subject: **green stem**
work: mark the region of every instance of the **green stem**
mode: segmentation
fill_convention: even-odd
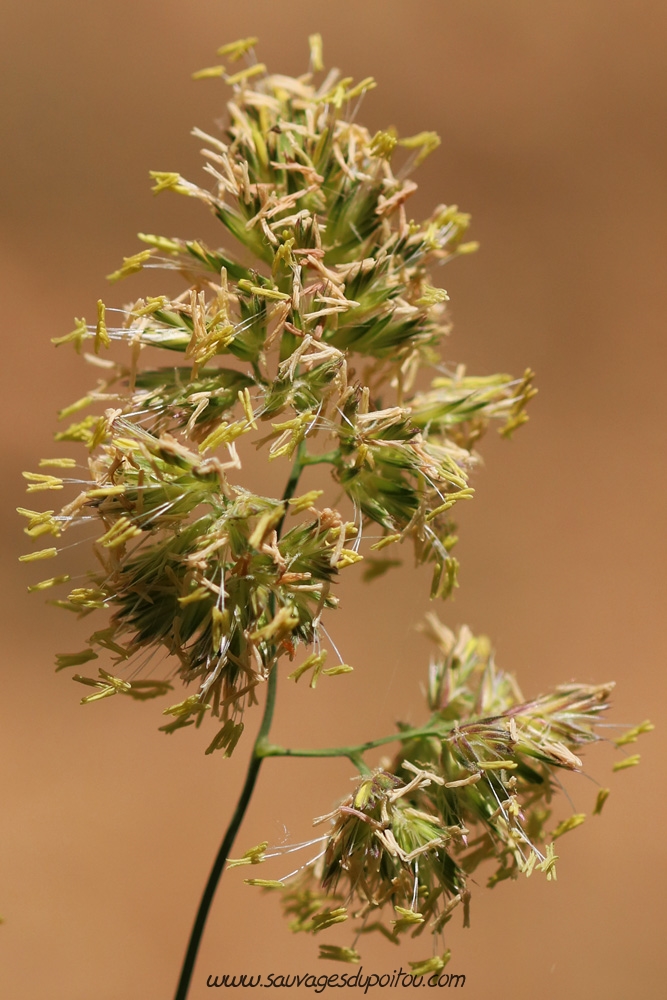
[[[310,758],[345,757],[349,759],[364,772],[368,772],[368,767],[361,759],[363,754],[372,749],[394,742],[404,742],[411,739],[428,737],[433,736],[442,737],[445,732],[441,724],[437,728],[431,727],[404,730],[360,744],[347,746],[309,749],[310,748],[286,748],[266,742],[257,748],[257,752],[264,757],[293,757]]]
[[[231,849],[252,797],[259,772],[266,755],[262,750],[267,744],[267,740],[273,718],[277,687],[277,663],[275,663],[268,677],[266,702],[260,727],[254,744],[242,790],[232,817],[215,859],[200,902],[189,941],[174,1000],[186,1000],[199,948],[212,902]],[[302,469],[306,442],[302,442],[297,453],[282,499],[286,502],[294,495]],[[279,537],[283,525],[285,513],[276,528]],[[272,611],[275,604],[272,598]]]
[[[338,464],[340,460],[340,453],[337,449],[329,452],[317,455],[308,455],[304,454],[302,462],[302,466],[321,464],[323,463]]]
[[[192,930],[176,994],[174,1000],[184,1000],[187,996],[196,958],[208,915],[217,887],[237,833],[248,808],[263,759],[257,752],[259,740],[266,738],[271,724],[275,702],[275,695],[277,683],[277,671],[274,667],[270,673],[267,688],[267,697],[261,727],[250,760],[243,788],[230,823],[226,831],[206,884]]]
[[[306,451],[306,443],[303,439],[299,445],[292,469],[284,491],[282,499],[285,504],[285,510],[277,526],[277,535],[280,537],[287,511],[287,501],[293,497],[303,468],[306,463],[307,458]]]

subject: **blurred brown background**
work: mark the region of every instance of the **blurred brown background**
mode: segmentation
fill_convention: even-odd
[[[393,123],[404,134],[436,128],[444,144],[423,166],[413,214],[425,214],[436,201],[456,202],[472,214],[481,252],[446,269],[456,328],[447,355],[477,373],[537,369],[540,391],[528,425],[510,444],[488,440],[476,498],[462,515],[461,587],[442,617],[491,634],[502,665],[515,671],[527,696],[564,680],[618,681],[613,719],[636,723],[649,716],[663,727],[640,743],[641,767],[611,777],[609,748],[595,748],[586,756],[589,773],[613,792],[603,814],[559,842],[558,883],[533,879],[474,892],[471,931],[451,921],[452,971],[466,973],[468,998],[652,998],[664,995],[665,807],[663,789],[665,701],[664,338],[666,7],[658,0],[393,0],[229,3],[218,0],[4,1],[0,17],[3,43],[0,272],[2,283],[4,468],[2,730],[3,787],[0,994],[12,1000],[162,1000],[171,996],[199,894],[241,781],[245,743],[232,761],[202,755],[209,732],[159,735],[159,706],[110,702],[79,708],[80,688],[53,671],[53,653],[80,649],[88,627],[25,593],[37,572],[15,562],[26,545],[13,507],[25,501],[19,473],[51,453],[56,410],[85,392],[93,377],[68,349],[53,350],[48,338],[70,331],[74,314],[93,316],[98,297],[117,305],[140,288],[108,290],[103,277],[138,248],[136,230],[193,236],[214,232],[203,209],[184,199],[151,197],[146,172],[153,167],[201,177],[193,124],[209,130],[228,93],[218,81],[190,82],[190,72],[214,62],[216,46],[247,34],[261,35],[260,58],[277,72],[306,71],[308,32],[323,32],[326,61],[358,79],[372,73],[380,87],[366,98],[361,117],[373,129]],[[318,746],[386,733],[397,716],[417,723],[429,649],[412,627],[428,608],[425,577],[407,570],[363,589],[346,578],[342,612],[330,620],[338,646],[357,672],[281,703],[274,730],[278,741]],[[208,996],[204,981],[210,972],[349,971],[315,959],[317,942],[290,934],[275,902],[242,885],[243,870],[224,878],[198,963],[191,1000]],[[326,811],[349,787],[350,767],[343,763],[269,761],[235,853],[266,838],[274,843],[306,839],[311,818]],[[364,971],[390,971],[429,952],[426,937],[399,949],[382,940],[365,942]],[[583,777],[567,783],[576,811],[591,812],[597,786]],[[571,811],[564,800],[555,809],[556,821]]]

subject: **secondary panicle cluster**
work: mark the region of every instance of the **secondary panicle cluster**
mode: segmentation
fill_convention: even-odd
[[[454,635],[431,614],[423,630],[438,643],[440,654],[431,664],[426,699],[431,715],[418,730],[399,724],[400,749],[394,757],[360,778],[354,791],[331,813],[314,821],[329,823],[329,832],[319,840],[316,859],[279,880],[249,879],[249,883],[279,890],[292,930],[318,935],[333,923],[353,922],[353,946],[322,945],[322,956],[356,963],[358,937],[376,930],[397,944],[402,935],[417,937],[427,930],[438,940],[457,907],[463,907],[464,926],[468,926],[471,877],[483,863],[496,866],[488,877],[488,886],[539,870],[550,880],[556,879],[555,840],[585,822],[586,815],[578,812],[553,825],[551,799],[560,787],[558,771],[582,771],[581,749],[601,738],[596,729],[614,685],[566,685],[530,701],[524,700],[513,676],[497,669],[488,639],[474,636],[465,626]],[[620,746],[652,727],[644,723],[615,742]],[[593,813],[599,813],[610,791],[601,788]],[[273,855],[261,852],[251,863],[258,863]]]

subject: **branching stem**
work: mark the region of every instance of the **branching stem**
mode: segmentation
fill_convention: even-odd
[[[264,757],[297,757],[306,758],[347,757],[363,773],[368,773],[369,769],[363,760],[363,754],[370,750],[392,742],[402,742],[417,738],[424,738],[433,736],[442,737],[445,731],[441,725],[436,728],[429,726],[421,728],[402,730],[390,735],[381,737],[361,744],[338,747],[316,748],[286,748],[265,742],[257,748],[257,753]]]

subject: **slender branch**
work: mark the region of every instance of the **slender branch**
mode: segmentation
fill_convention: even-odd
[[[404,730],[360,744],[340,747],[316,748],[286,748],[266,742],[257,747],[257,752],[263,757],[295,757],[308,758],[345,757],[351,760],[357,767],[361,764],[363,771],[368,769],[361,759],[362,755],[370,750],[392,742],[404,742],[411,739],[428,737],[432,736],[441,737],[446,730],[441,725],[436,728],[428,727]]]
[[[189,941],[174,1000],[186,1000],[199,948],[212,902],[230,852],[252,797],[259,772],[265,756],[262,749],[266,745],[273,717],[277,687],[277,661],[269,673],[266,701],[263,716],[250,759],[243,787],[234,812],[215,859],[200,902]],[[303,466],[305,451],[305,442],[301,442],[282,499],[285,503],[294,495]],[[285,519],[286,509],[276,529],[279,537]],[[273,596],[270,607],[274,609]]]
[[[324,463],[337,464],[340,458],[340,452],[337,450],[333,450],[329,452],[316,455],[310,455],[304,454],[302,461],[302,466],[320,464]]]
[[[285,504],[293,497],[302,471],[307,459],[306,450],[306,443],[303,439],[299,445],[292,469],[283,494],[282,499]],[[276,529],[278,537],[280,537],[287,512],[287,505],[283,514],[278,524]]]

